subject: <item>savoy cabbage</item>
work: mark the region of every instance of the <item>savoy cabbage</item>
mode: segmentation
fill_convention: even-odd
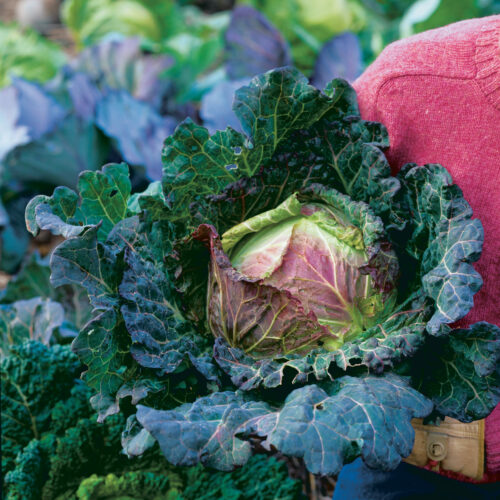
[[[85,287],[94,312],[73,343],[73,350],[87,367],[84,378],[94,392],[91,402],[102,421],[131,402],[138,410],[128,418],[122,444],[129,455],[140,455],[156,440],[168,461],[177,465],[202,464],[226,471],[247,463],[255,446],[278,450],[284,455],[302,458],[311,473],[336,476],[343,464],[360,455],[372,467],[392,469],[411,451],[414,435],[411,418],[452,416],[466,422],[487,416],[499,401],[499,327],[482,322],[465,329],[453,329],[453,323],[467,314],[483,281],[472,265],[482,253],[483,229],[444,166],[408,164],[394,177],[382,150],[388,146],[388,135],[382,124],[361,120],[354,90],[343,80],[332,80],[321,93],[296,70],[283,68],[260,75],[235,93],[234,109],[243,133],[228,128],[210,135],[206,129],[186,119],[164,143],[162,181],[152,183],[144,192],[133,195],[126,164],[107,164],[101,171],[81,173],[77,192],[58,187],[52,196],[38,196],[26,207],[27,226],[34,235],[42,228],[65,237],[51,257],[52,285],[79,285]],[[305,269],[313,270],[319,279],[311,280]]]

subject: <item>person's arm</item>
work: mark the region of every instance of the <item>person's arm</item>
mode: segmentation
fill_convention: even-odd
[[[354,84],[357,93],[362,118],[382,122],[388,129],[391,146],[387,153],[394,174],[407,162],[443,164],[463,191],[475,214],[483,223],[485,234],[484,252],[475,267],[485,280],[482,289],[474,298],[474,308],[458,325],[463,326],[483,320],[500,325],[500,238],[500,145],[500,15],[487,18],[469,20],[414,36],[390,45]],[[499,407],[486,419],[485,434],[487,476],[489,480],[500,479],[500,408]],[[459,459],[454,467],[456,472],[464,472]],[[465,464],[467,457],[464,452],[462,460]]]

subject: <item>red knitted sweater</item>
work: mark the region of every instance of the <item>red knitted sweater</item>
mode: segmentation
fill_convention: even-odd
[[[473,309],[458,325],[463,326],[482,320],[500,325],[500,15],[468,20],[413,36],[389,45],[376,60],[354,84],[358,97],[361,115],[364,119],[382,122],[388,129],[391,145],[387,155],[392,168],[395,173],[407,162],[442,164],[449,170],[456,184],[461,187],[475,214],[483,222],[485,237],[482,256],[475,266],[484,279],[483,287],[475,296]],[[491,474],[500,472],[500,404],[486,420],[485,438],[487,471]]]

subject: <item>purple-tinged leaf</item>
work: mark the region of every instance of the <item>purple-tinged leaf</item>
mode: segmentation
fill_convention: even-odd
[[[216,392],[191,404],[185,404],[171,411],[161,411],[138,405],[137,420],[158,442],[163,453],[169,462],[175,465],[193,465],[200,462],[207,466],[228,471],[246,463],[252,454],[250,443],[235,436],[237,429],[252,419],[267,414],[270,410],[266,403],[248,400],[241,394],[230,392]]]
[[[37,84],[21,79],[14,79],[12,85],[16,90],[20,109],[19,124],[27,126],[32,140],[37,139],[54,129],[65,115],[65,111],[62,106],[55,101],[55,99],[50,96]]]
[[[337,338],[328,329],[318,323],[314,312],[306,313],[300,301],[285,290],[280,290],[272,286],[262,284],[260,280],[247,278],[234,269],[223,249],[217,234],[212,226],[201,225],[192,237],[203,242],[210,248],[211,260],[209,273],[208,312],[208,322],[214,335],[223,337],[231,344],[259,356],[290,353],[307,350],[322,340]]]
[[[288,45],[280,33],[264,15],[251,7],[247,6],[241,6],[233,9],[230,23],[225,36],[225,43],[227,56],[226,63],[226,70],[229,78],[234,80],[252,76],[279,67],[290,65],[292,61]]]
[[[235,91],[241,87],[249,84],[249,79],[238,79],[240,80],[224,81],[217,84],[208,92],[203,97],[201,103],[200,115],[203,121],[203,125],[208,129],[211,134],[215,133],[218,130],[224,130],[229,126],[240,132],[242,131],[240,123],[232,108],[233,104]]]
[[[139,38],[130,38],[123,40],[114,40],[104,41],[83,51],[74,62],[72,66],[74,71],[84,73],[103,91],[107,89],[124,90],[128,92],[135,98],[148,103],[156,109],[160,108],[163,97],[170,82],[160,77],[173,63],[173,59],[169,56],[161,55],[146,55],[142,53]]]
[[[95,84],[91,80],[89,76],[83,73],[76,73],[67,81],[67,87],[76,114],[86,120],[93,120],[95,112],[96,105],[102,96],[102,94]]]
[[[18,146],[29,142],[30,136],[28,126],[20,124],[20,108],[19,103],[16,98],[16,90],[13,86],[9,86],[0,90],[0,128],[3,132],[0,136],[0,162],[6,156],[8,152]]]
[[[16,147],[37,139],[54,129],[64,117],[65,113],[63,107],[59,104],[38,85],[16,77],[10,86],[0,90],[0,124],[2,131],[0,142],[0,161]]]
[[[426,417],[432,410],[432,403],[408,385],[403,379],[390,374],[383,377],[372,376],[355,378],[347,376],[321,386],[311,385],[295,390],[287,397],[281,410],[250,420],[246,426],[238,429],[236,436],[248,437],[257,435],[265,439],[263,446],[268,447],[272,446],[285,455],[303,458],[309,471],[315,474],[328,475],[337,475],[344,464],[361,455],[368,466],[389,470],[396,468],[402,458],[410,454],[413,446],[414,432],[411,426],[411,418]]]
[[[345,32],[332,38],[323,45],[316,61],[312,81],[313,85],[321,89],[325,88],[328,83],[335,78],[342,78],[350,82],[354,81],[361,73],[363,68],[362,57],[362,52],[358,37],[354,34],[350,32]]]
[[[173,118],[160,116],[156,111],[147,104],[136,100],[127,91],[110,92],[97,103],[96,110],[96,124],[106,135],[114,139],[118,149],[126,161],[133,165],[145,167],[147,175],[151,180],[161,180],[162,168],[161,154],[164,141],[173,131],[177,123]]]

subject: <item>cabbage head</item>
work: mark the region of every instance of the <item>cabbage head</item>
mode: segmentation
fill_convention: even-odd
[[[317,187],[317,193],[312,192],[309,196],[295,193],[274,209],[255,216],[233,227],[222,236],[222,248],[229,258],[233,267],[231,283],[223,282],[226,273],[218,262],[223,256],[219,248],[219,255],[213,254],[209,278],[208,301],[208,322],[213,333],[226,339],[229,344],[255,354],[305,352],[322,345],[332,351],[383,319],[393,307],[397,296],[395,285],[398,269],[397,258],[387,241],[380,241],[383,234],[383,223],[364,202],[356,202],[333,189],[324,191]],[[255,311],[263,307],[266,311],[255,322]],[[249,301],[248,292],[251,288],[258,298]]]

